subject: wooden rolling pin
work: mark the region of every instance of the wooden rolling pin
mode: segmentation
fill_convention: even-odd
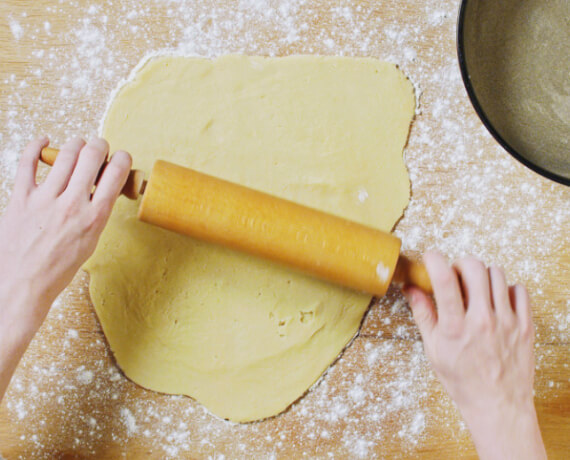
[[[432,290],[425,266],[400,255],[401,240],[391,234],[251,189],[158,159],[154,164],[148,181],[144,181],[144,173],[133,169],[121,193],[134,200],[143,194],[138,213],[140,220],[163,228],[260,256],[284,264],[329,281],[378,296],[384,295],[392,281],[405,285],[416,285],[430,294]],[[52,166],[59,151],[49,147],[42,150],[41,160]]]

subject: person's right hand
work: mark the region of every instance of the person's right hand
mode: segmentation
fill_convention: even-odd
[[[496,267],[486,268],[484,264],[472,257],[461,259],[451,268],[442,255],[433,251],[423,257],[432,283],[437,309],[431,299],[418,288],[407,288],[406,294],[422,336],[426,353],[441,383],[458,406],[469,428],[481,458],[507,459],[546,458],[533,401],[534,360],[533,347],[533,327],[528,293],[522,285],[508,286],[503,270]]]

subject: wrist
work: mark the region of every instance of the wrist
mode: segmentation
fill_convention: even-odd
[[[546,457],[532,395],[517,402],[509,401],[501,402],[484,410],[461,412],[469,429],[474,443],[481,459],[502,459],[506,458],[529,459],[540,459]]]
[[[1,400],[8,386],[14,371],[41,323],[38,319],[38,308],[40,312],[43,304],[39,296],[34,296],[32,288],[23,281],[9,283],[0,281],[0,398]]]
[[[37,315],[36,310],[42,306],[41,296],[36,294],[30,283],[23,280],[16,282],[8,283],[0,282],[0,345],[6,350],[11,350],[16,353],[19,349],[25,349],[38,329],[40,324],[36,320]]]

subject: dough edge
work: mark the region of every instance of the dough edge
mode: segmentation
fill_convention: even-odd
[[[289,395],[288,400],[272,406],[271,410],[255,408],[242,407],[236,412],[241,412],[241,416],[234,411],[227,411],[219,405],[218,397],[208,398],[203,395],[189,394],[191,397],[195,398],[216,414],[235,421],[250,421],[273,416],[280,413],[305,394],[326,372],[332,362],[334,363],[340,355],[358,334],[361,322],[370,302],[370,297],[355,293],[350,293],[349,297],[360,306],[354,309],[357,311],[350,322],[354,323],[348,329],[343,331],[342,345],[339,350],[338,343],[334,347],[336,351],[329,353],[332,357],[327,358],[328,364],[320,368],[308,386],[294,397]],[[179,59],[183,56],[168,54],[159,56],[153,55],[147,57],[133,69],[128,80],[122,82],[111,98],[100,128],[101,133],[105,134],[104,126],[116,98],[124,88],[127,88],[133,84],[140,72],[157,60],[174,58]],[[98,264],[90,259],[85,268],[90,274],[92,279],[89,286],[90,293],[98,316],[107,337],[107,329],[99,307],[104,300],[98,295]],[[140,376],[131,366],[119,357],[117,351],[113,346],[111,339],[107,338],[111,346],[118,365],[122,368],[126,376],[141,386],[161,392],[161,388],[150,388],[155,385],[147,385],[144,376]],[[382,62],[372,58],[343,58],[324,56],[293,56],[282,58],[247,57],[232,55],[228,55],[216,59],[277,59],[282,60],[286,59],[359,60]],[[408,81],[412,96],[413,104],[415,108],[415,100],[413,96],[413,87]],[[400,152],[402,156],[407,140],[406,134],[406,140],[402,146]],[[407,129],[409,131],[413,116],[413,109]],[[204,59],[199,57],[191,57],[190,59]],[[403,215],[404,207],[399,215]]]

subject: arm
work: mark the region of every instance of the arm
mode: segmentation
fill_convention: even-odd
[[[487,268],[475,258],[466,258],[458,261],[452,268],[439,253],[432,252],[425,255],[424,260],[432,282],[437,309],[430,298],[418,288],[409,288],[406,293],[424,342],[425,351],[440,381],[457,405],[470,431],[480,459],[546,459],[546,454],[539,427],[533,400],[534,361],[533,346],[534,331],[531,317],[530,302],[526,289],[519,285],[508,287],[503,270],[496,267]]]
[[[99,180],[96,190],[92,192],[99,171],[108,154],[108,145],[103,139],[95,139],[86,144],[81,140],[73,140],[63,146],[52,169],[44,183],[37,185],[35,181],[36,171],[41,149],[49,144],[47,138],[31,142],[24,151],[19,166],[11,199],[0,221],[0,400],[4,394],[15,368],[31,340],[42,323],[56,297],[69,283],[82,264],[92,253],[128,174],[131,164],[130,156],[124,152],[116,152]]]

